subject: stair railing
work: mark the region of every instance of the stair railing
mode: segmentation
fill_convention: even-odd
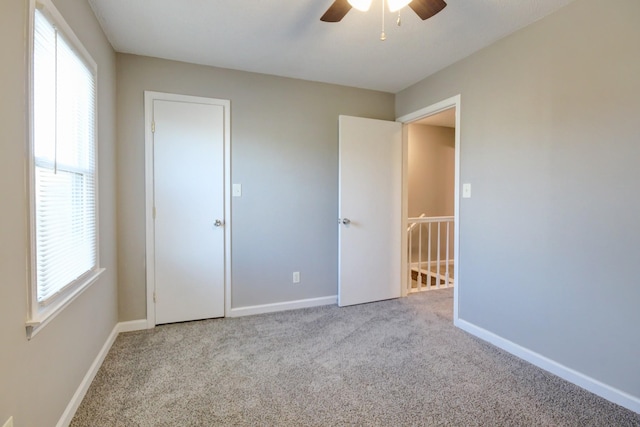
[[[453,276],[452,237],[454,216],[427,217],[423,213],[420,217],[408,219],[408,262],[407,289],[409,293],[452,287],[454,283]],[[414,246],[414,237],[418,239],[417,250]],[[422,247],[426,244],[426,248]]]

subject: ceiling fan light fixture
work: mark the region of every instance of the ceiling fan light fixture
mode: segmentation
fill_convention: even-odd
[[[363,11],[365,12],[369,10],[370,6],[371,6],[372,0],[348,0],[348,3],[354,8],[358,10]]]
[[[399,10],[407,5],[412,1],[410,0],[387,0],[388,5],[389,9],[391,12],[395,12]]]

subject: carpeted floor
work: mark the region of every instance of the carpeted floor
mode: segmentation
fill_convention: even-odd
[[[640,426],[640,415],[613,404],[512,356],[457,329],[452,324],[452,288],[413,295],[407,298],[344,308],[329,306],[239,318],[210,320],[162,326],[153,330],[122,334],[118,337],[71,424],[75,426],[333,426],[341,425],[396,426]]]

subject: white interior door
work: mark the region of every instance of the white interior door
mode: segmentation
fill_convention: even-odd
[[[339,305],[344,306],[400,297],[401,292],[401,248],[402,168],[402,123],[345,116],[339,116],[339,266]]]
[[[155,217],[154,223],[155,307],[155,323],[159,324],[224,316],[225,241],[224,222],[224,107],[220,105],[154,99],[153,104],[153,118],[155,130],[153,134],[153,182]]]

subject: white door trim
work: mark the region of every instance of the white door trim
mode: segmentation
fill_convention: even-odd
[[[154,246],[155,236],[153,214],[154,168],[152,123],[153,119],[153,100],[159,100],[206,104],[222,106],[224,111],[224,211],[225,259],[224,263],[225,297],[225,316],[230,313],[231,303],[231,180],[230,172],[231,162],[230,111],[230,101],[226,100],[150,91],[144,91],[145,113],[145,216],[146,238],[146,316],[147,328],[155,328],[155,305],[154,301],[155,281],[155,255]]]
[[[403,123],[403,145],[402,149],[403,153],[402,157],[403,161],[402,216],[402,224],[403,236],[402,247],[407,248],[406,234],[408,211],[408,138],[407,125],[418,120],[438,113],[451,108],[456,108],[455,123],[455,169],[454,212],[455,219],[454,224],[454,324],[458,326],[458,299],[460,284],[461,284],[459,272],[459,235],[460,213],[459,207],[460,171],[460,153],[461,149],[460,138],[461,94],[452,97],[405,115],[396,119],[396,121]],[[407,269],[403,267],[402,288],[402,296],[407,296],[406,284],[407,276]],[[404,249],[402,255],[402,265],[407,266],[407,255]]]

